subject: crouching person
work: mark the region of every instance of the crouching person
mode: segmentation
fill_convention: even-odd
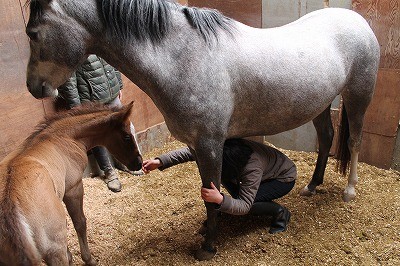
[[[205,188],[201,188],[201,195],[204,201],[217,204],[219,211],[235,215],[241,215],[250,214],[260,216],[272,216],[272,222],[269,231],[272,234],[286,231],[291,215],[288,209],[273,201],[288,194],[294,186],[297,175],[296,166],[290,159],[278,150],[260,143],[242,139],[229,139],[224,143],[221,182],[230,195],[222,194],[211,182],[211,189]],[[195,160],[195,158],[188,147],[176,150],[143,162],[143,170],[146,174],[155,169],[163,170],[174,165]]]

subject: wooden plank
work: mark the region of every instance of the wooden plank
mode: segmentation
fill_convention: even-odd
[[[225,15],[241,22],[249,26],[261,28],[262,26],[262,1],[258,0],[188,0],[188,5],[193,6],[201,7],[205,7],[217,9]]]
[[[1,82],[0,93],[0,160],[3,158],[25,139],[31,133],[38,122],[42,119],[44,114],[43,105],[42,100],[37,100],[27,91],[26,84],[26,71],[27,61],[29,57],[29,50],[28,39],[25,33],[25,26],[20,1],[8,0],[3,0],[0,9],[0,63],[1,67],[0,78]]]
[[[124,87],[122,91],[122,103],[126,104],[134,100],[134,107],[132,111],[131,120],[135,126],[136,132],[142,131],[153,126],[165,121],[162,115],[151,99],[137,86],[127,78],[123,76]]]
[[[188,4],[188,0],[178,0],[177,2],[182,5],[187,5]]]
[[[389,0],[385,1],[373,0],[365,1],[367,0],[353,0],[353,9],[359,13],[365,18],[366,18],[377,37],[381,47],[381,58],[380,67],[385,68],[400,69],[400,55],[399,51],[400,43],[400,7],[399,0]]]
[[[400,117],[400,69],[395,70],[389,69],[380,69],[378,73],[378,77],[374,96],[366,114],[364,125],[364,131],[367,132],[394,138],[397,134]]]
[[[396,139],[392,137],[389,137],[366,132],[364,132],[361,147],[360,154],[360,158],[359,156],[360,161],[380,168],[387,169],[391,167],[393,155]]]

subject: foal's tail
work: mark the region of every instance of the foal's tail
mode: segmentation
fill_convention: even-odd
[[[341,120],[340,129],[339,133],[337,146],[336,151],[336,156],[337,162],[336,167],[336,171],[342,174],[342,175],[346,175],[349,166],[349,162],[351,157],[350,152],[348,145],[348,140],[350,135],[349,132],[349,126],[347,114],[346,109],[344,105],[342,105]]]
[[[1,244],[0,251],[0,265],[33,265],[36,261],[38,251],[30,235],[27,234],[29,230],[24,220],[18,212],[16,207],[10,198],[5,198],[2,205],[2,210],[0,210],[1,217],[0,226],[0,237],[1,235],[0,244]]]

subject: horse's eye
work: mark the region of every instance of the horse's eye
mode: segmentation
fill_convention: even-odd
[[[39,32],[38,30],[33,28],[29,28],[29,30],[27,27],[26,33],[30,39],[30,40],[36,42],[34,41],[38,41],[39,36]]]

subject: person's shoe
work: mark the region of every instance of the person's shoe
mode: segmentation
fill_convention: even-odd
[[[291,215],[289,211],[289,210],[284,207],[281,207],[281,210],[279,210],[278,214],[274,217],[269,230],[269,233],[272,234],[278,233],[286,231],[288,223],[289,223]]]
[[[119,180],[118,179],[118,175],[115,170],[111,170],[111,171],[105,173],[105,176],[104,181],[107,185],[108,189],[112,191],[113,192],[120,192],[122,187],[122,186]]]

